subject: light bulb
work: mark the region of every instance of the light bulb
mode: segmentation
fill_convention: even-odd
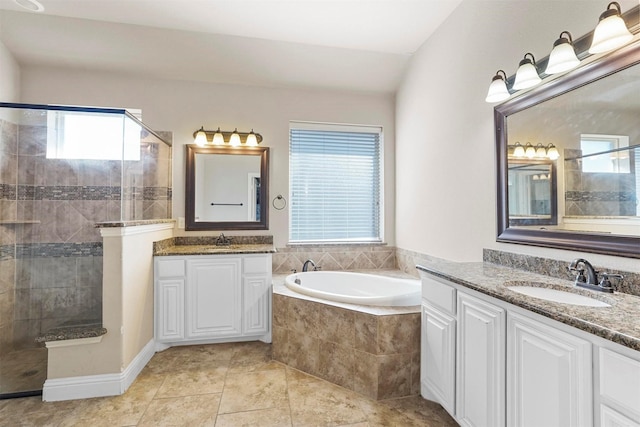
[[[230,145],[234,147],[237,147],[241,145],[241,140],[236,128],[231,135],[229,142]]]
[[[207,144],[207,139],[206,134],[202,126],[201,129],[197,131],[194,141],[195,144],[201,147]]]

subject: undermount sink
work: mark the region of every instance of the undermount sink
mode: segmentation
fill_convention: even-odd
[[[558,286],[547,284],[534,284],[527,282],[517,282],[507,286],[508,289],[515,292],[532,297],[548,301],[572,305],[592,307],[610,307],[606,297],[597,298],[581,293],[558,289]]]

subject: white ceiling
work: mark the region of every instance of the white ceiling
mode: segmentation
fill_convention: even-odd
[[[22,65],[49,65],[121,72],[173,79],[254,85],[343,89],[391,93],[395,91],[410,57],[462,0],[39,0],[45,8],[44,13],[25,12],[11,0],[0,0],[0,39]]]

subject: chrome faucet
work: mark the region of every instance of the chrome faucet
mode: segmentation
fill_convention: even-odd
[[[220,233],[219,237],[216,240],[216,246],[227,246],[231,244],[231,239],[223,235],[225,234],[221,233]]]
[[[318,269],[318,268],[313,260],[309,259],[307,259],[304,263],[303,265],[302,272],[307,272],[309,267],[309,263],[313,268],[313,271],[317,271]]]
[[[598,271],[586,260],[582,258],[578,258],[569,263],[568,270],[576,273],[575,282],[575,286],[603,292],[613,293],[614,289],[609,280],[609,278],[614,278],[623,279],[623,276],[618,274],[606,273],[607,272],[601,274],[602,278],[598,281]]]

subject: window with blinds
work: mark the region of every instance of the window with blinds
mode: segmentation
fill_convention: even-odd
[[[290,130],[290,242],[381,242],[381,127],[348,126],[302,123],[292,123]]]

